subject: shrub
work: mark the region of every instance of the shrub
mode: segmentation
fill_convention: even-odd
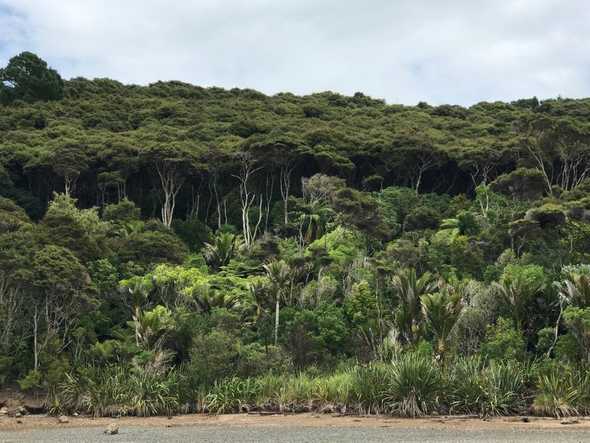
[[[89,413],[96,417],[126,415],[148,416],[172,413],[178,409],[177,385],[178,379],[174,372],[159,374],[143,371],[132,372],[129,368],[118,366],[108,366],[103,368],[92,367],[84,369],[81,373],[70,373],[66,374],[55,395],[54,402],[54,412],[70,412],[75,411]]]
[[[491,360],[495,359],[502,360],[519,360],[523,359],[525,351],[525,341],[521,331],[514,328],[511,321],[503,318],[499,318],[496,325],[491,325],[487,327],[486,336],[486,340],[481,347],[481,352],[486,358]]]
[[[526,378],[526,374],[524,366],[517,362],[512,361],[504,362],[492,361],[489,366],[484,369],[481,374],[482,402],[482,407],[480,412],[485,415],[508,415],[512,413],[522,413],[526,403],[525,398]]]
[[[553,416],[557,418],[579,414],[576,405],[579,400],[580,395],[575,386],[576,381],[571,370],[564,373],[563,368],[559,368],[551,371],[549,374],[543,374],[539,376],[537,383],[538,392],[533,401],[532,409],[536,414]]]
[[[174,372],[170,372],[162,376],[146,371],[140,371],[132,375],[130,379],[129,390],[129,404],[131,413],[138,416],[169,415],[178,408],[178,400],[175,394],[175,386],[178,381]]]
[[[446,399],[449,405],[451,413],[478,414],[482,409],[485,398],[481,380],[484,367],[484,362],[482,358],[477,355],[472,357],[459,359],[451,364],[448,371],[447,391],[447,395]]]
[[[353,390],[352,399],[356,404],[360,412],[367,413],[366,414],[383,412],[385,396],[388,391],[391,384],[392,371],[390,365],[379,363],[373,363],[366,366],[358,366],[353,371]]]
[[[415,353],[410,353],[402,355],[393,362],[389,390],[384,398],[387,409],[396,414],[409,417],[416,417],[428,414],[436,410],[439,403],[439,396],[443,391],[441,372],[431,359]]]

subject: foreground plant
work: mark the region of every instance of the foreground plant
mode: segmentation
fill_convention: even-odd
[[[410,353],[402,355],[392,363],[391,378],[388,392],[384,397],[384,402],[388,410],[395,414],[408,417],[418,417],[434,412],[439,404],[440,394],[444,392],[442,374],[440,368],[429,358],[416,353]]]

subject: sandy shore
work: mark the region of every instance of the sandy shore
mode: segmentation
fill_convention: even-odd
[[[200,426],[279,427],[338,427],[355,428],[360,427],[385,428],[389,427],[396,428],[427,428],[480,430],[505,428],[518,429],[560,429],[572,427],[581,430],[590,430],[590,417],[575,418],[574,423],[564,424],[558,419],[534,417],[517,417],[499,417],[482,420],[476,417],[447,416],[409,419],[380,416],[340,416],[334,415],[305,413],[288,415],[227,414],[218,416],[198,414],[179,415],[171,418],[163,417],[152,417],[148,418],[136,417],[106,418],[76,417],[68,417],[68,423],[59,423],[56,417],[29,415],[18,418],[5,416],[0,418],[0,431],[54,428],[68,428],[105,427],[114,422],[120,427],[165,427]]]

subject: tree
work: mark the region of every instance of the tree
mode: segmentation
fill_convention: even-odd
[[[422,312],[427,326],[433,334],[436,352],[442,357],[446,353],[448,339],[451,332],[459,317],[462,310],[462,295],[461,290],[445,282],[440,282],[438,291],[434,293],[421,296],[420,300],[422,308]]]
[[[543,177],[548,195],[554,195],[553,185],[557,185],[565,190],[571,190],[580,185],[590,175],[590,146],[587,135],[567,119],[553,120],[547,117],[542,117],[524,123],[522,142],[536,167]]]
[[[148,163],[152,164],[157,173],[162,193],[161,210],[161,216],[162,222],[169,230],[172,224],[177,196],[188,174],[195,166],[195,160],[183,147],[176,144],[153,144],[145,150],[142,154]]]
[[[257,236],[262,219],[263,213],[262,207],[263,203],[263,197],[259,195],[249,189],[249,183],[252,177],[262,167],[254,165],[254,160],[249,152],[241,152],[236,155],[240,161],[240,174],[235,176],[239,181],[239,188],[241,208],[242,231],[245,247],[250,251]],[[258,214],[255,222],[251,222],[250,212],[253,207],[257,210]],[[259,204],[256,209],[255,202],[258,198]]]
[[[11,58],[7,66],[0,70],[0,102],[4,104],[10,103],[16,100],[20,100],[31,102],[39,100],[41,101],[60,100],[63,96],[64,83],[59,74],[54,69],[48,68],[47,63],[36,55],[30,52],[24,52]]]
[[[221,232],[214,237],[214,241],[211,243],[205,243],[204,250],[204,255],[206,260],[215,270],[219,270],[220,267],[228,264],[235,254],[240,244],[236,235],[226,232]]]
[[[426,173],[431,170],[442,165],[446,160],[446,156],[433,142],[427,135],[412,132],[408,134],[400,134],[394,141],[392,149],[392,157],[390,161],[390,166],[399,171],[400,174],[405,177],[410,186],[418,194]]]
[[[500,295],[508,305],[513,318],[515,327],[522,329],[529,323],[531,317],[527,313],[531,308],[531,304],[534,300],[546,287],[544,271],[542,267],[535,265],[522,266],[516,265],[508,265],[504,271],[499,283],[494,282],[494,286]]]
[[[280,305],[281,301],[284,297],[286,288],[291,276],[289,267],[283,260],[270,262],[264,266],[270,285],[270,293],[275,302],[275,320],[274,341],[275,347],[278,343],[278,333],[279,323]]]
[[[62,351],[70,344],[74,328],[84,310],[88,309],[93,300],[89,274],[84,266],[71,251],[65,248],[49,244],[35,254],[32,264],[33,272],[33,284],[39,291],[40,296],[34,304],[33,322],[34,332],[34,345],[35,371],[38,367],[38,357],[40,350],[46,349],[56,337],[59,341],[58,351]],[[39,326],[45,326],[44,340],[39,342]]]
[[[399,270],[392,278],[391,284],[397,305],[396,311],[394,317],[394,322],[403,340],[412,345],[417,343],[421,334],[420,329],[421,311],[420,302],[422,296],[430,292],[434,287],[432,277],[428,272],[418,277],[414,268],[410,268]]]
[[[64,182],[64,192],[68,197],[75,190],[75,186],[81,173],[88,169],[89,165],[89,161],[88,156],[85,151],[85,146],[75,141],[66,140],[61,142],[53,151],[50,157],[50,161],[52,168],[56,174],[63,178]]]
[[[285,225],[289,223],[289,213],[288,204],[291,191],[291,180],[293,171],[297,164],[298,156],[302,142],[294,134],[272,133],[271,134],[260,138],[254,138],[255,141],[248,147],[249,151],[271,166],[271,169],[279,169],[279,176],[280,192],[283,203],[283,222]]]
[[[85,261],[98,258],[107,251],[107,234],[110,228],[109,224],[99,219],[97,208],[85,209],[78,209],[76,205],[77,200],[65,194],[55,194],[42,222],[46,232],[53,243],[67,248],[76,254],[80,259]]]
[[[11,200],[0,196],[0,234],[17,230],[22,226],[30,222],[29,218],[23,209]]]

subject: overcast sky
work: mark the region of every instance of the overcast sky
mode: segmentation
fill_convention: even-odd
[[[302,94],[326,90],[349,94],[359,91],[395,103],[413,104],[423,100],[433,104],[452,103],[468,105],[481,101],[510,100],[536,95],[540,98],[590,96],[590,2],[586,0],[209,0],[0,0],[0,66],[4,66],[10,57],[24,50],[36,52],[65,77],[109,77],[127,83],[147,84],[159,80],[180,80],[204,86],[253,88],[269,94],[286,91]]]

